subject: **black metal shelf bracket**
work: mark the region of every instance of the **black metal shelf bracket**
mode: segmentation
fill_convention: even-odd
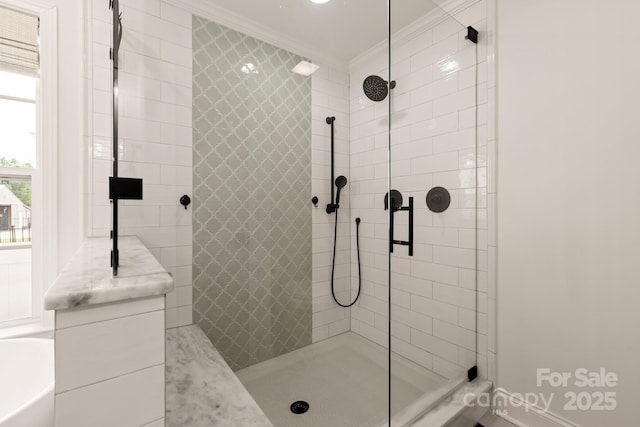
[[[143,180],[139,178],[109,177],[109,199],[114,201],[119,200],[143,200]]]
[[[390,226],[389,230],[390,234],[390,241],[389,250],[392,254],[394,250],[394,245],[408,246],[408,255],[413,256],[414,239],[413,235],[414,223],[414,212],[413,197],[409,197],[408,206],[395,207],[391,202],[390,217]],[[396,211],[408,211],[409,218],[408,231],[408,240],[406,241],[398,240],[394,239],[394,216]]]

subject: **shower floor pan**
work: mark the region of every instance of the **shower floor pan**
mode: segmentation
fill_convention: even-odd
[[[356,334],[348,332],[238,371],[235,373],[275,427],[369,427],[382,425],[386,421],[388,398],[388,357],[386,349]],[[396,413],[426,394],[441,388],[447,383],[446,379],[394,353],[392,360],[392,413]],[[295,401],[306,401],[310,408],[304,414],[294,414],[290,408]]]

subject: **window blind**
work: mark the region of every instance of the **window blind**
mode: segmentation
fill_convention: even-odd
[[[5,71],[33,76],[37,76],[39,68],[39,52],[38,45],[39,17],[3,7],[0,7],[0,70]]]

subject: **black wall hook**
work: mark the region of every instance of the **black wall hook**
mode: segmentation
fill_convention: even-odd
[[[184,194],[179,200],[180,204],[184,206],[185,210],[187,210],[187,206],[191,203],[191,199],[188,195]]]

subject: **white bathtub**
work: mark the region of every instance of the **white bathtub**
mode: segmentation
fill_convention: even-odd
[[[43,339],[9,339],[0,341],[0,427],[52,427],[54,414],[54,347],[53,340]]]

